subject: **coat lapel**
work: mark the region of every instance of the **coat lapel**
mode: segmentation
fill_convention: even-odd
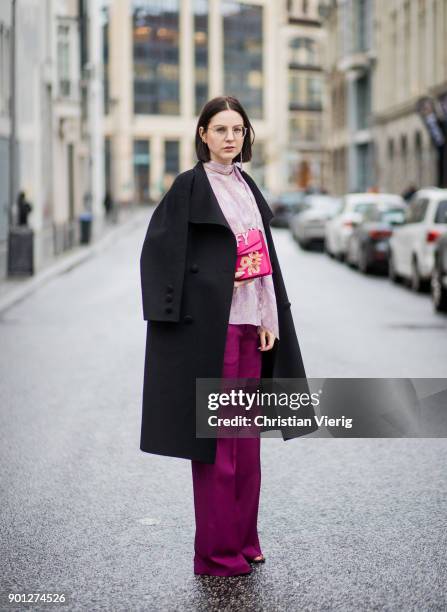
[[[231,228],[226,219],[222,211],[219,203],[215,195],[208,178],[205,170],[201,161],[198,161],[194,168],[194,178],[191,199],[189,220],[193,223],[214,224],[218,224],[228,228],[231,233]]]
[[[232,232],[231,228],[226,219],[215,195],[203,165],[203,161],[198,161],[194,168],[194,177],[193,188],[191,196],[191,204],[189,220],[193,223],[208,223],[221,225],[227,228]],[[274,215],[254,182],[243,170],[242,175],[251,189],[256,200],[264,225],[268,225],[271,219]]]

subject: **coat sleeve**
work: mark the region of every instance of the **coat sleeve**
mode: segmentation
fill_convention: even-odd
[[[189,211],[189,193],[188,182],[179,174],[156,208],[151,217],[142,248],[140,259],[140,268],[143,314],[144,320],[171,322],[179,322],[186,257]]]

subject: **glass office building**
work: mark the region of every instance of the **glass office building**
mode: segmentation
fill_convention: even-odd
[[[179,24],[179,0],[132,0],[133,70],[133,109],[135,114],[151,114],[178,115],[180,111],[180,95],[179,91],[180,73]]]
[[[223,0],[221,6],[223,25],[224,49],[224,90],[230,92],[238,98],[244,106],[249,116],[255,119],[261,119],[263,115],[263,22],[263,6],[249,5],[231,0]]]
[[[292,31],[283,3],[272,0],[108,0],[108,9],[103,30],[108,39],[103,45],[106,75],[106,136],[110,141],[108,153],[113,159],[108,161],[112,187],[117,200],[157,201],[178,173],[196,164],[194,136],[198,117],[207,100],[220,95],[232,95],[239,99],[246,110],[255,130],[252,161],[243,166],[261,186],[273,190],[286,187],[290,174],[284,160],[289,142],[288,130],[313,142],[319,136],[320,77],[311,65],[319,62],[317,46],[303,37],[289,52],[299,63],[309,65],[309,75],[302,81],[292,75],[288,84],[289,67],[287,51],[290,32],[282,38],[282,26]],[[303,123],[295,113],[303,107],[309,112]]]

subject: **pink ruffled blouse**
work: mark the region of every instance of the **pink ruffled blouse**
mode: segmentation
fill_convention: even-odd
[[[259,228],[265,234],[262,220],[255,197],[241,174],[238,163],[224,164],[211,160],[203,164],[211,185],[224,215],[234,234],[240,233],[251,227]],[[252,324],[263,327],[273,332],[279,340],[279,329],[277,307],[272,275],[261,277],[257,277],[252,281],[234,288],[230,314],[229,323],[238,324]]]

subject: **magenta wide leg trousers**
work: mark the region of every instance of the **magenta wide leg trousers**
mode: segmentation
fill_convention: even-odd
[[[250,560],[262,554],[257,533],[257,523],[261,478],[260,447],[260,437],[252,438],[218,438],[215,463],[209,464],[192,460],[192,469],[196,530],[194,544],[194,573],[221,576],[229,576],[251,572]],[[229,324],[227,334],[222,378],[250,378],[259,379],[261,373],[262,353],[258,349],[260,342],[256,326],[251,324]]]

